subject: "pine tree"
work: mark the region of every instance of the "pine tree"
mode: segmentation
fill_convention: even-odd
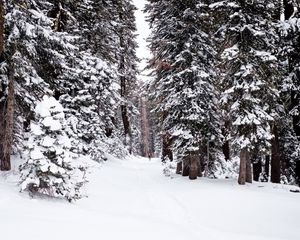
[[[136,52],[137,44],[135,40],[135,35],[134,33],[136,30],[134,12],[136,9],[131,0],[119,0],[115,2],[116,12],[116,29],[115,31],[118,38],[118,44],[119,50],[117,51],[118,61],[118,73],[120,81],[120,94],[122,98],[122,101],[120,106],[124,132],[124,144],[129,146],[129,152],[132,152],[133,130],[133,126],[130,117],[133,113],[129,108],[133,109],[133,94],[136,87],[137,81],[136,77],[138,72],[136,63],[138,59],[137,60]]]
[[[278,94],[277,86],[278,78],[276,52],[275,44],[276,40],[276,32],[272,20],[272,15],[276,10],[277,5],[270,1],[258,1],[228,1],[216,2],[210,6],[214,12],[220,11],[220,16],[223,16],[224,25],[220,27],[217,31],[220,40],[223,44],[220,50],[223,61],[222,71],[224,76],[222,85],[224,92],[222,99],[222,103],[225,109],[229,109],[229,114],[232,124],[231,131],[231,135],[234,139],[233,144],[236,150],[240,152],[241,159],[239,183],[243,184],[247,181],[252,182],[250,159],[254,149],[259,151],[260,155],[267,154],[271,146],[270,142],[273,137],[272,129],[277,128],[271,126],[277,115],[276,111],[273,111],[277,104]]]
[[[43,152],[44,160],[50,162],[55,159],[57,164],[67,172],[71,170],[69,163],[63,164],[59,158],[63,160],[72,154],[72,163],[86,155],[97,161],[105,160],[105,152],[109,152],[124,156],[125,151],[116,130],[117,126],[114,120],[118,109],[118,104],[121,100],[118,90],[116,67],[102,58],[100,53],[92,53],[96,47],[92,44],[88,45],[88,36],[87,31],[91,30],[90,34],[94,36],[92,30],[87,28],[81,32],[77,30],[82,22],[77,19],[79,9],[74,10],[73,5],[68,1],[47,0],[41,1],[28,0],[19,2],[9,1],[7,6],[6,25],[7,38],[5,42],[5,57],[1,65],[1,107],[6,107],[3,103],[9,99],[10,94],[9,79],[13,79],[15,88],[15,106],[14,111],[18,117],[14,124],[14,142],[16,142],[16,150],[25,158],[24,154],[30,139],[23,138],[33,131],[32,126],[38,125],[41,120],[35,112],[36,106],[45,96],[53,96],[64,106],[64,131],[60,134],[68,136],[71,145],[66,148],[66,156],[62,158],[59,154],[50,159],[46,155],[47,149]],[[27,158],[27,163],[21,169],[23,176],[31,177],[26,175],[27,170],[35,174],[40,172],[38,163]],[[78,186],[74,181],[67,189],[74,192]],[[52,178],[52,173],[45,171],[42,179]],[[47,138],[55,133],[45,131],[43,138]],[[37,145],[42,142],[39,135],[35,140]],[[30,186],[25,184],[23,189],[32,190]],[[33,187],[39,192],[39,187]],[[64,193],[60,195],[69,198]],[[1,121],[1,129],[4,123]],[[76,199],[78,195],[72,195]]]
[[[71,141],[66,131],[67,123],[65,119],[64,110],[61,104],[52,97],[47,97],[45,96],[42,101],[35,108],[37,123],[31,123],[31,130],[28,137],[27,150],[25,154],[26,158],[26,162],[19,168],[22,172],[22,180],[21,178],[22,191],[26,190],[33,194],[39,193],[53,197],[64,197],[70,201],[78,199],[81,197],[80,189],[84,182],[83,174],[74,163],[70,150],[71,146]],[[79,173],[79,178],[75,175]]]
[[[280,46],[278,55],[280,62],[280,69],[283,74],[283,78],[280,84],[280,91],[284,109],[282,114],[282,118],[280,122],[281,127],[279,130],[281,154],[281,170],[283,175],[281,180],[286,183],[292,183],[299,182],[300,176],[300,172],[297,172],[297,163],[300,167],[299,158],[299,95],[299,59],[298,55],[299,37],[299,27],[298,29],[299,15],[296,1],[283,1],[282,10],[281,22],[279,25],[278,30],[280,38]]]
[[[187,171],[191,179],[197,178],[197,175],[201,175],[200,164],[201,146],[206,146],[206,142],[213,141],[217,147],[220,136],[217,101],[217,91],[214,85],[216,74],[214,71],[214,58],[215,54],[207,27],[209,26],[208,11],[208,5],[194,1],[150,1],[147,7],[147,11],[150,16],[149,20],[153,31],[151,38],[151,49],[154,55],[153,64],[156,68],[156,78],[152,85],[152,90],[156,89],[156,93],[152,96],[159,101],[159,106],[156,110],[160,116],[162,124],[162,132],[172,135],[173,141],[173,149],[179,162],[184,161],[183,175]]]

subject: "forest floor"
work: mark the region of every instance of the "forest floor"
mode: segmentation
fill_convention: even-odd
[[[292,187],[280,185],[263,183],[256,183],[238,187],[236,180],[215,180],[202,178],[194,181],[190,181],[180,176],[167,177],[162,174],[162,167],[159,160],[132,157],[124,160],[111,159],[103,165],[95,164],[89,177],[90,181],[86,190],[88,197],[71,204],[66,201],[58,200],[31,198],[25,193],[19,193],[15,178],[12,174],[0,174],[0,219],[1,239],[12,240],[42,239],[47,240],[59,239],[112,240],[122,239],[129,240],[161,240],[165,239],[178,240],[282,240],[299,240],[300,232],[300,193],[293,193],[289,191]]]

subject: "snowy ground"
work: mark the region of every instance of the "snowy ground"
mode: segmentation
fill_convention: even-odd
[[[176,175],[174,179],[162,176],[162,167],[158,161],[132,157],[126,160],[113,159],[101,166],[97,165],[93,168],[88,189],[87,190],[89,197],[72,204],[65,201],[44,199],[32,199],[26,194],[18,193],[13,177],[0,176],[0,219],[1,239],[13,240],[42,239],[46,240],[61,239],[85,239],[89,240],[110,239],[146,240],[150,239],[193,240],[203,239],[210,240],[299,240],[300,232],[300,194],[289,192],[289,187],[280,185],[262,184],[256,184],[244,186],[238,186],[234,180],[218,180],[200,179],[193,182]]]

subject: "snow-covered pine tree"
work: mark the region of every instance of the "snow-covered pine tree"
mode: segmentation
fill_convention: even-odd
[[[70,201],[78,199],[82,196],[80,190],[85,181],[84,176],[85,174],[80,165],[76,166],[72,158],[72,154],[70,150],[71,146],[71,141],[66,131],[67,126],[67,122],[65,119],[64,110],[61,104],[52,97],[44,96],[43,100],[35,107],[36,119],[36,123],[32,122],[30,126],[29,139],[26,146],[27,150],[25,154],[26,162],[19,167],[22,172],[21,185],[22,191],[26,190],[33,194],[39,193],[53,197],[62,197],[67,199]]]
[[[14,130],[14,140],[18,145],[19,151],[21,147],[23,127],[31,118],[34,107],[34,102],[40,97],[49,91],[49,87],[41,78],[38,71],[43,67],[45,71],[45,61],[38,60],[38,51],[47,45],[48,50],[48,63],[56,57],[55,52],[48,47],[60,44],[55,37],[48,37],[48,32],[51,26],[47,18],[44,18],[36,9],[36,3],[33,1],[6,1],[5,28],[6,35],[3,56],[1,66],[1,84],[2,92],[1,101],[4,103],[12,96],[15,107],[13,111],[17,113],[18,118],[15,117],[12,126]],[[15,91],[9,86],[9,82]],[[7,108],[4,104],[4,109]],[[13,96],[9,93],[12,92]]]
[[[135,18],[134,13],[136,9],[131,0],[119,0],[111,2],[114,10],[111,14],[114,18],[114,22],[113,31],[116,36],[117,45],[115,54],[117,58],[117,65],[120,89],[121,102],[120,105],[120,115],[116,118],[121,118],[122,126],[120,134],[125,146],[127,146],[130,153],[134,150],[136,152],[133,148],[139,138],[136,124],[138,123],[137,118],[137,95],[135,96],[137,88],[137,74],[138,74],[136,50],[137,46],[135,33],[136,29]]]
[[[217,148],[220,140],[220,123],[218,118],[217,95],[217,90],[214,85],[216,74],[214,70],[214,64],[215,54],[207,27],[209,26],[208,9],[208,5],[201,1],[185,1],[150,1],[146,8],[149,15],[149,19],[152,29],[151,43],[150,46],[154,56],[151,66],[156,67],[156,77],[152,84],[151,89],[154,93],[152,97],[156,99],[158,106],[155,110],[160,117],[162,125],[161,129],[163,133],[170,134],[173,142],[173,149],[176,156],[176,160],[183,163],[183,175],[189,175],[191,179],[195,179],[202,174],[200,159],[202,160],[206,154],[202,149],[211,141]]]
[[[300,33],[299,22],[299,4],[295,1],[283,1],[281,18],[281,22],[278,26],[278,30],[280,38],[280,49],[278,54],[280,62],[280,67],[283,77],[282,81],[279,83],[282,102],[284,103],[284,114],[282,114],[281,123],[281,127],[279,132],[280,140],[281,155],[282,181],[286,183],[293,183],[297,182],[300,183],[300,176],[299,145],[300,147],[299,140],[300,132],[299,128],[300,118],[300,107],[299,72],[300,61],[299,54]]]
[[[15,110],[17,114],[14,129],[14,139],[17,144],[16,149],[22,154],[27,142],[23,140],[24,132],[31,132],[30,126],[38,121],[34,110],[38,102],[46,95],[53,96],[62,103],[65,109],[66,126],[64,130],[71,142],[70,150],[75,158],[84,155],[90,155],[96,160],[105,159],[104,152],[109,151],[124,156],[125,152],[116,132],[115,116],[118,109],[118,102],[121,102],[118,92],[120,88],[114,81],[117,77],[117,71],[115,67],[106,63],[99,54],[93,53],[94,45],[82,47],[87,41],[88,35],[83,31],[75,31],[75,27],[80,25],[80,21],[74,17],[78,16],[71,11],[70,2],[55,1],[49,0],[39,1],[29,0],[27,1],[7,1],[6,27],[7,37],[5,43],[5,58],[1,65],[1,101],[5,102],[7,98],[8,75],[12,62],[15,66],[14,78],[15,90]]]
[[[91,141],[98,140],[97,146],[104,141],[106,146],[98,147],[97,148],[115,153],[119,156],[125,156],[124,146],[120,141],[124,139],[121,114],[119,109],[125,102],[128,106],[126,109],[126,123],[129,123],[129,117],[134,111],[132,91],[136,84],[136,61],[135,50],[136,46],[134,33],[135,29],[134,16],[134,8],[131,2],[117,1],[92,1],[76,1],[75,4],[69,2],[64,5],[76,19],[75,23],[67,25],[67,29],[74,34],[80,34],[79,43],[80,54],[78,56],[80,61],[78,73],[85,75],[80,85],[84,86],[85,91],[79,92],[77,91],[82,88],[75,87],[72,94],[76,95],[77,105],[80,100],[79,95],[83,94],[82,102],[85,106],[94,103],[97,109],[93,108],[94,116],[87,117],[87,119],[95,119],[94,123],[95,129],[94,130],[86,124],[88,133],[82,134],[83,137],[88,137],[87,141],[91,142],[90,146],[96,146]],[[121,76],[125,76],[126,84],[126,99],[124,98],[120,80]],[[96,120],[98,114],[101,120],[101,124]],[[92,64],[97,58],[98,64]],[[68,99],[68,96],[62,96],[62,99]],[[122,74],[119,66],[122,65]],[[100,133],[95,137],[95,132]],[[125,47],[121,46],[121,40]],[[74,73],[74,79],[78,79]],[[125,17],[121,19],[120,14]],[[69,73],[66,78],[71,75]],[[102,154],[99,152],[98,156]]]
[[[260,153],[260,155],[267,154],[270,150],[273,131],[276,127],[273,120],[277,118],[276,108],[279,96],[277,88],[278,78],[279,77],[277,60],[275,56],[276,52],[276,47],[275,43],[277,38],[276,30],[272,22],[272,15],[276,10],[278,5],[272,1],[264,1],[258,0],[254,1],[240,0],[234,1],[217,1],[210,6],[211,10],[217,14],[219,13],[223,22],[217,31],[222,43],[220,51],[223,62],[221,69],[223,72],[223,81],[222,85],[224,93],[222,97],[222,104],[225,109],[229,109],[229,115],[232,123],[231,132],[233,139],[233,144],[236,151],[240,151],[240,170],[239,183],[252,182],[251,165],[251,159],[254,149]]]

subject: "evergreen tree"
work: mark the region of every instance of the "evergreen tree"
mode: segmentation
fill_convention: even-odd
[[[262,154],[266,154],[270,149],[273,136],[273,131],[276,127],[273,123],[277,116],[276,108],[279,97],[277,87],[279,73],[277,71],[278,67],[275,44],[277,37],[275,29],[272,23],[272,15],[276,10],[277,5],[270,1],[244,1],[228,1],[217,2],[210,6],[214,12],[220,11],[222,16],[227,12],[224,18],[224,25],[217,30],[222,43],[221,54],[223,61],[223,81],[222,85],[224,93],[222,97],[222,103],[225,109],[229,109],[229,115],[232,123],[231,132],[235,149],[241,152],[240,156],[241,158],[239,183],[243,184],[247,181],[252,182],[250,157],[254,149]]]
[[[72,154],[71,161],[82,158],[85,154],[98,161],[106,158],[104,153],[111,153],[123,157],[126,153],[120,138],[116,117],[120,104],[123,100],[119,94],[118,71],[117,65],[119,58],[116,48],[111,52],[113,59],[106,55],[98,46],[114,46],[114,43],[118,43],[117,36],[114,32],[112,42],[108,42],[109,34],[104,38],[99,37],[101,26],[106,28],[102,30],[111,33],[116,30],[111,14],[112,4],[101,6],[97,0],[89,7],[87,1],[77,1],[73,3],[68,1],[48,0],[38,1],[29,0],[25,1],[7,1],[6,27],[7,37],[5,43],[4,59],[1,65],[1,108],[8,108],[10,104],[4,105],[5,102],[15,103],[15,107],[8,116],[10,120],[9,124],[1,120],[1,127],[9,126],[10,130],[14,129],[14,140],[17,144],[16,149],[23,157],[28,159],[27,163],[20,168],[24,176],[23,181],[35,175],[36,179],[40,177],[41,159],[29,159],[24,156],[24,149],[28,149],[31,139],[23,138],[33,131],[32,126],[39,125],[42,120],[35,112],[36,106],[45,96],[53,96],[64,106],[63,132],[55,133],[44,130],[45,134],[33,139],[39,147],[45,139],[51,137],[68,136],[71,145],[65,148],[66,153],[48,156],[49,149],[43,149],[42,154],[44,159],[42,162],[54,163],[61,168],[65,168],[66,173],[72,171],[67,159],[65,164],[63,160]],[[42,172],[44,182],[48,182],[46,189],[51,185],[61,189],[56,183],[51,184],[53,172],[49,171]],[[96,18],[103,11],[110,14],[108,18]],[[33,190],[40,193],[45,186],[36,185]],[[13,126],[11,121],[14,111],[18,117]],[[82,19],[87,8],[91,19]],[[73,192],[77,192],[77,186],[76,182],[71,182]],[[24,184],[24,189],[31,191],[31,184]],[[10,94],[10,89],[16,89],[15,94]],[[11,82],[13,78],[14,88],[9,87]],[[91,28],[93,22],[98,30]],[[94,41],[89,41],[90,36],[95,37]],[[128,60],[134,67],[135,62]],[[78,198],[77,193],[71,197]],[[68,198],[64,192],[60,194]],[[84,25],[85,21],[91,25]],[[72,191],[69,184],[68,191]],[[129,70],[126,74],[131,76]],[[15,97],[15,101],[11,98],[9,96]],[[82,7],[74,8],[74,5]],[[35,147],[29,151],[35,151]],[[62,179],[70,175],[66,174]],[[97,10],[97,6],[102,8]]]
[[[174,142],[173,148],[178,162],[184,161],[183,175],[188,174],[192,180],[201,174],[200,163],[200,158],[202,146],[212,140],[217,147],[220,136],[217,101],[217,91],[214,85],[216,74],[214,70],[214,60],[215,54],[207,27],[209,26],[208,13],[208,5],[198,1],[149,1],[147,8],[149,15],[149,20],[152,27],[151,45],[151,49],[154,55],[153,64],[156,68],[156,77],[152,84],[151,89],[156,90],[153,96],[159,102],[159,106],[155,109],[160,116],[162,124],[162,131],[172,136]]]
[[[38,104],[37,105],[35,110],[37,123],[31,123],[31,130],[28,135],[27,150],[25,154],[26,161],[20,168],[22,175],[22,190],[30,191],[33,194],[39,193],[51,196],[52,197],[64,197],[70,201],[81,198],[80,189],[84,182],[84,175],[83,168],[76,166],[70,150],[71,146],[71,141],[66,131],[67,123],[65,119],[64,110],[61,104],[52,97],[48,97],[44,96],[43,101]]]
[[[138,59],[137,60],[136,52],[137,44],[135,40],[135,33],[136,29],[134,12],[136,9],[131,0],[119,0],[115,2],[116,14],[116,22],[115,31],[118,38],[118,49],[117,53],[118,61],[118,73],[120,81],[120,94],[122,98],[120,106],[123,125],[124,144],[129,146],[129,152],[132,152],[133,138],[134,138],[133,134],[137,132],[132,123],[134,115],[133,109],[136,110],[134,106],[134,90],[136,90],[137,80],[137,76],[138,72],[136,63]]]
[[[280,63],[280,69],[283,74],[283,78],[280,84],[280,90],[282,102],[284,103],[284,110],[282,117],[280,132],[280,143],[282,163],[281,165],[283,176],[283,181],[287,183],[295,183],[295,181],[299,183],[300,175],[299,146],[299,115],[299,96],[300,98],[299,89],[299,58],[298,54],[299,46],[299,29],[298,25],[299,21],[299,13],[297,9],[297,3],[294,1],[283,1],[281,22],[278,28],[280,39],[279,57]]]

